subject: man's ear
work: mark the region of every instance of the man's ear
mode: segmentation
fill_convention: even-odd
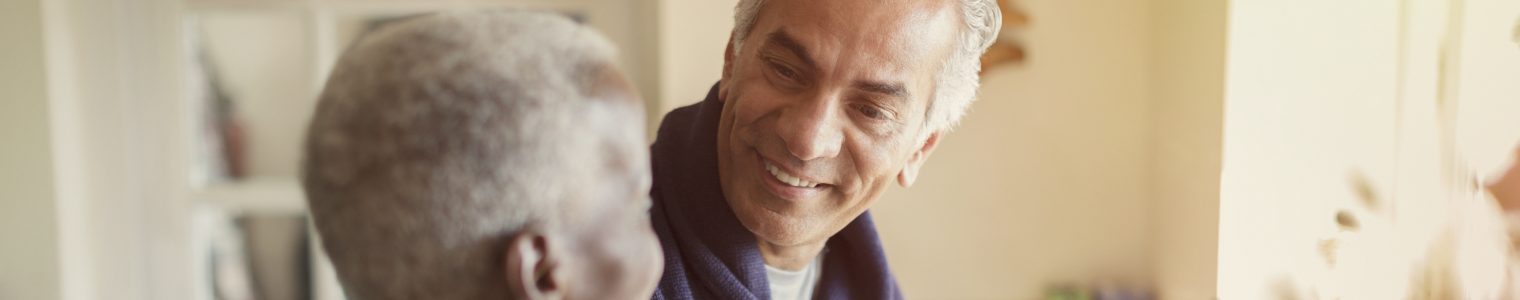
[[[724,61],[722,73],[718,85],[718,100],[722,101],[726,101],[727,98],[728,88],[733,76],[732,73],[735,60],[734,51],[733,35],[731,34],[730,38],[724,51]]]
[[[525,229],[509,238],[505,253],[505,273],[507,287],[514,299],[563,299],[562,288],[563,284],[557,256],[550,247],[547,237],[536,229]]]
[[[900,172],[898,178],[899,184],[903,187],[909,187],[914,183],[922,165],[936,148],[940,140],[947,132],[943,130],[939,130],[934,132],[925,140],[923,145],[913,153]]]

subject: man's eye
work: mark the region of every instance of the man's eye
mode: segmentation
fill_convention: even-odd
[[[861,105],[859,109],[862,114],[870,118],[877,119],[882,119],[886,118],[885,114],[879,109],[873,106],[867,105]]]
[[[787,78],[792,79],[798,79],[799,75],[793,70],[785,66],[778,63],[772,63],[773,70],[774,68],[778,74]]]

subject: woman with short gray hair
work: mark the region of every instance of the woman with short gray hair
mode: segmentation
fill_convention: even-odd
[[[649,179],[648,151],[644,148],[642,106],[637,95],[611,62],[616,50],[603,36],[560,15],[517,11],[439,13],[397,21],[362,37],[340,58],[325,87],[307,135],[302,178],[314,224],[348,297],[357,300],[398,299],[646,299],[661,271],[659,249],[647,219]]]

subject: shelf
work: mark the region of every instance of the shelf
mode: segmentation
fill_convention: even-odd
[[[276,213],[305,213],[306,205],[302,189],[297,179],[293,177],[255,177],[231,182],[215,184],[196,192],[193,197],[198,203],[217,205],[241,210],[247,212]]]

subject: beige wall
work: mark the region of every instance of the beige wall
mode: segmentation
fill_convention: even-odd
[[[657,104],[660,112],[657,116],[663,117],[664,112],[702,100],[713,84],[720,80],[723,61],[723,52],[733,24],[733,8],[738,0],[657,0],[659,8],[659,53],[660,95]],[[658,117],[653,122],[658,125]]]
[[[44,55],[42,1],[34,0],[0,1],[0,271],[0,299],[55,299],[60,297],[60,276],[56,211],[54,197]]]
[[[1024,34],[1030,55],[1026,65],[1000,67],[984,74],[981,99],[959,129],[949,135],[927,164],[918,183],[910,189],[894,188],[873,208],[890,260],[906,295],[916,299],[1031,299],[1039,296],[1048,283],[1067,282],[1084,284],[1093,280],[1142,281],[1150,270],[1152,208],[1150,181],[1150,104],[1149,69],[1150,7],[1146,1],[1112,0],[1076,1],[1016,0],[1032,18],[1031,26]]]
[[[1214,0],[1153,0],[1152,29],[1154,33],[1152,48],[1151,175],[1153,214],[1152,232],[1154,276],[1160,299],[1211,299],[1215,296],[1218,252],[1219,188],[1221,165],[1227,2]]]

